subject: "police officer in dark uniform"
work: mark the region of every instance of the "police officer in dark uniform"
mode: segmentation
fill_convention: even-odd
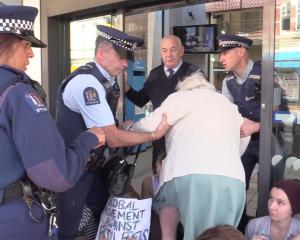
[[[260,120],[260,109],[261,67],[261,61],[253,62],[249,57],[248,49],[252,45],[253,41],[247,38],[235,35],[220,35],[218,38],[219,51],[220,53],[219,57],[220,61],[228,73],[223,81],[222,92],[228,99],[237,105],[241,114],[245,119],[245,120],[241,128],[241,137],[243,137],[251,135],[251,140],[245,152],[242,157],[242,162],[244,167],[246,180],[246,188],[248,191],[251,175],[256,164],[259,160],[259,142]],[[241,225],[240,230],[244,230],[245,224]],[[247,216],[244,214],[241,221],[242,222],[247,220],[242,219]]]
[[[45,94],[40,86],[28,76],[24,72],[30,60],[34,55],[31,47],[43,48],[47,46],[34,36],[33,27],[34,20],[38,12],[36,8],[23,6],[0,6],[0,144],[0,229],[0,238],[9,240],[56,239],[55,206],[50,190],[58,192],[65,191],[73,185],[81,175],[89,158],[89,154],[92,148],[104,144],[105,138],[103,131],[99,128],[93,128],[80,134],[74,141],[70,147],[66,147],[63,138],[59,133],[44,101]]]
[[[72,141],[83,131],[92,126],[96,126],[101,127],[104,131],[106,136],[106,140],[109,147],[116,147],[133,145],[144,142],[155,140],[163,136],[167,129],[166,117],[164,116],[162,121],[154,133],[137,133],[125,131],[118,129],[115,123],[115,119],[116,103],[118,102],[119,90],[116,77],[121,75],[126,68],[128,60],[133,60],[134,55],[134,51],[137,45],[142,43],[141,39],[128,35],[116,29],[100,25],[96,27],[99,31],[99,35],[96,40],[95,53],[94,61],[83,66],[66,78],[62,83],[58,91],[57,112],[57,125],[66,142]],[[91,209],[98,220],[108,198],[107,186],[97,171],[98,167],[96,162],[92,168],[88,168],[75,186],[69,190],[58,195],[58,204],[59,212],[58,221],[60,225],[59,234],[59,239],[74,239],[78,233],[78,228],[85,204]],[[103,157],[103,147],[93,152],[91,157],[98,159]]]

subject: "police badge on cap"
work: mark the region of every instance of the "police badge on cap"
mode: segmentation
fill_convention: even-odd
[[[223,51],[234,48],[238,48],[243,47],[247,49],[252,45],[253,41],[250,39],[243,37],[235,35],[229,35],[223,34],[225,35],[220,35],[218,38],[218,45],[219,47],[218,52]]]
[[[12,6],[0,5],[0,33],[9,33],[14,34],[23,39],[32,43],[32,47],[44,48],[48,45],[45,44],[34,36],[33,25],[38,12],[37,8],[25,6]]]
[[[114,48],[119,54],[123,52],[126,52],[126,58],[130,60],[133,60],[134,56],[134,50],[135,50],[137,46],[139,46],[143,44],[143,40],[139,38],[132,36],[129,35],[123,32],[113,28],[101,25],[98,25],[97,28],[99,31],[99,35],[109,41],[113,44]]]

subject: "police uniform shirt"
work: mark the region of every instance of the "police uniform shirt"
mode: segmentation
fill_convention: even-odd
[[[83,118],[87,128],[96,127],[101,127],[115,124],[114,118],[106,99],[106,93],[104,88],[100,82],[96,78],[90,74],[79,74],[72,79],[67,85],[63,93],[63,100],[66,106],[71,110],[81,114]],[[115,78],[110,76],[100,65],[95,62],[97,67],[103,76],[113,85],[115,81]]]
[[[236,78],[236,82],[241,85],[246,81],[254,65],[254,62],[251,60],[249,60],[246,70],[246,71],[243,77],[241,78],[237,75],[234,73],[232,74],[234,74]],[[229,90],[228,89],[227,84],[225,79],[222,84],[222,94],[226,96],[231,102],[234,102],[234,100]]]
[[[171,68],[173,71],[173,75],[176,73],[181,66],[183,62],[182,59],[177,66],[173,68]],[[168,70],[170,69],[168,68],[165,66],[164,65],[164,70],[167,77],[169,77],[170,73]]]
[[[58,131],[46,105],[37,92],[29,83],[30,79],[27,75],[7,66],[0,66],[0,75],[3,79],[0,83],[0,89],[2,90],[9,86],[13,86],[14,78],[18,75],[25,81],[21,83],[17,83],[7,95],[1,107],[0,116],[0,151],[3,158],[0,162],[1,170],[0,189],[17,180],[24,176],[24,170],[31,180],[41,187],[56,191],[64,191],[71,187],[78,179],[81,175],[89,155],[91,148],[97,144],[98,140],[96,136],[88,132],[81,133],[71,147],[73,148],[66,148],[62,137]],[[18,169],[18,165],[23,169],[21,173]],[[13,149],[16,154],[13,154]]]

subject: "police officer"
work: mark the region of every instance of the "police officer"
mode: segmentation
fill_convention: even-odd
[[[245,120],[241,128],[241,137],[243,137],[251,135],[251,140],[242,158],[242,162],[244,167],[246,180],[246,188],[248,191],[251,175],[256,164],[259,160],[259,142],[260,120],[260,110],[261,62],[253,62],[249,57],[249,48],[253,42],[251,39],[235,35],[221,35],[218,37],[219,53],[219,58],[221,63],[228,72],[227,76],[223,79],[222,92],[229,100],[237,105],[241,114],[245,119]],[[240,230],[244,230],[244,226],[242,226]],[[243,217],[245,218],[245,213]]]
[[[34,20],[38,12],[36,8],[23,6],[2,6],[0,8],[0,143],[0,177],[0,239],[22,240],[43,239],[56,239],[55,228],[55,206],[50,192],[44,189],[60,192],[70,188],[78,179],[84,170],[91,148],[104,143],[104,132],[99,128],[93,128],[80,134],[75,140],[70,147],[66,147],[62,137],[59,133],[43,99],[45,96],[40,86],[28,76],[24,72],[30,60],[34,55],[31,47],[43,48],[47,46],[34,36],[33,27]]]
[[[94,61],[80,68],[65,79],[62,83],[58,91],[57,112],[57,126],[67,142],[71,141],[79,134],[87,128],[94,126],[101,127],[105,133],[107,143],[109,147],[114,147],[134,145],[142,142],[155,140],[163,136],[167,129],[166,117],[164,116],[162,121],[154,133],[137,133],[125,131],[118,129],[115,123],[114,115],[119,94],[119,89],[117,85],[116,77],[121,75],[126,68],[128,60],[133,60],[134,55],[134,51],[137,45],[142,43],[141,39],[136,38],[120,31],[106,26],[100,25],[96,27],[99,31],[99,35],[96,40]],[[108,197],[107,188],[104,181],[97,174],[97,172],[89,168],[83,175],[75,186],[66,192],[58,195],[59,221],[60,226],[59,233],[59,239],[74,239],[77,234],[81,216],[84,206],[87,205],[99,219],[101,211],[104,207]],[[91,154],[99,159],[102,155],[103,148]]]

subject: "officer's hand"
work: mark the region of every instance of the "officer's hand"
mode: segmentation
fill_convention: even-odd
[[[169,127],[167,120],[167,116],[164,112],[162,115],[162,119],[158,126],[157,127],[155,131],[154,130],[152,137],[154,138],[151,140],[156,140],[162,138],[160,137],[164,136],[167,131],[168,131]]]
[[[252,120],[245,118],[244,117],[244,121],[240,129],[240,135],[242,138],[247,136],[252,135],[252,134],[260,131],[260,123],[252,121]]]
[[[125,92],[127,92],[130,88],[130,86],[128,84],[128,74],[127,70],[128,69],[124,70],[124,80]]]
[[[88,132],[90,132],[94,134],[98,139],[98,144],[93,148],[97,148],[105,144],[105,134],[103,130],[101,128],[97,127],[93,127],[89,129]]]

